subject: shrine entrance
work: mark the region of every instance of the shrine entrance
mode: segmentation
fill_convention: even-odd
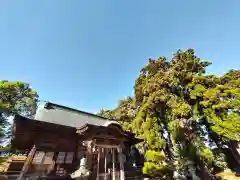
[[[124,168],[125,157],[123,153],[122,152],[122,148],[118,146],[113,146],[107,145],[109,146],[96,145],[97,152],[96,155],[96,165],[94,169],[92,170],[97,174],[95,175],[97,180],[123,180],[125,179]]]
[[[86,161],[86,167],[90,167],[91,175],[90,179],[99,180],[125,180],[124,165],[126,158],[123,153],[124,143],[126,142],[126,138],[119,127],[114,126],[110,127],[99,127],[88,125],[88,127],[82,128],[77,131],[80,135],[80,139],[84,139],[82,142],[83,146],[87,147]]]

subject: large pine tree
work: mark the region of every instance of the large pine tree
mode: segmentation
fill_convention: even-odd
[[[233,155],[240,165],[239,155],[236,149],[240,140],[240,74],[240,70],[232,70],[222,76],[206,75],[206,69],[211,63],[206,61],[202,61],[195,53],[193,49],[188,49],[185,51],[178,50],[174,55],[170,61],[164,57],[154,60],[150,59],[148,63],[144,66],[135,82],[134,89],[134,97],[128,98],[120,102],[118,107],[113,110],[101,111],[101,115],[120,120],[124,128],[132,131],[145,140],[145,142],[137,147],[144,152],[146,160],[143,170],[145,173],[161,177],[167,179],[179,178],[188,174],[195,168],[198,175],[201,179],[210,179],[214,169],[222,169],[226,168],[225,156],[222,150],[225,146],[229,147]],[[218,147],[218,151],[213,150],[214,146]]]

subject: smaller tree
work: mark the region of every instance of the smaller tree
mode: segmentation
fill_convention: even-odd
[[[1,140],[5,140],[11,136],[10,132],[11,125],[9,121],[9,118],[15,114],[20,114],[27,117],[28,117],[32,118],[36,111],[38,100],[38,96],[37,92],[32,89],[28,84],[18,81],[12,82],[4,80],[0,81],[0,138]]]

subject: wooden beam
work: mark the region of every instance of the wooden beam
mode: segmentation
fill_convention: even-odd
[[[119,145],[113,145],[101,144],[97,144],[96,142],[95,146],[103,148],[119,148]]]

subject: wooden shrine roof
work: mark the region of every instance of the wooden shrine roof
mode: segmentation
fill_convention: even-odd
[[[100,126],[92,124],[86,124],[80,127],[73,127],[42,121],[31,119],[19,115],[15,115],[14,122],[12,133],[13,135],[12,146],[17,149],[30,149],[33,144],[35,139],[40,137],[41,134],[46,133],[55,134],[59,134],[59,138],[64,137],[75,138],[78,136],[84,137],[86,138],[92,135],[98,136],[100,134],[104,134],[109,137],[111,136],[117,139],[121,138],[131,143],[131,144],[135,144],[140,142],[143,140],[135,138],[134,134],[124,131],[119,124],[113,124],[109,123],[108,126]]]

